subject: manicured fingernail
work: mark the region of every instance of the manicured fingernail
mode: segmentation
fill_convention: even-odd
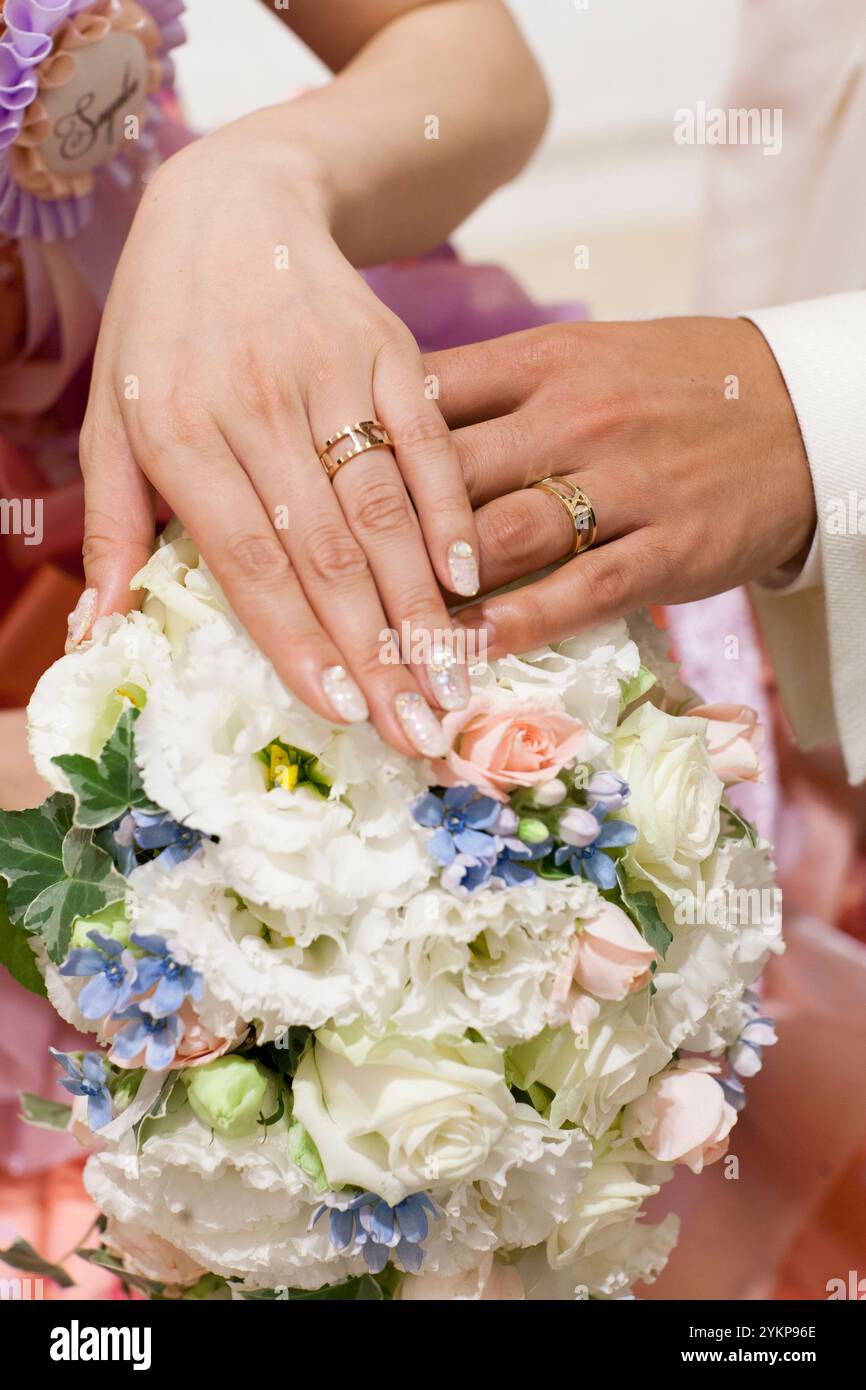
[[[466,597],[471,597],[478,593],[480,585],[478,565],[473,548],[467,540],[457,540],[450,546],[448,554],[448,563],[453,592]]]
[[[427,664],[428,678],[432,692],[439,706],[446,710],[456,710],[465,708],[470,699],[470,688],[468,674],[465,667],[447,647],[435,648]]]
[[[349,722],[362,722],[368,719],[369,713],[367,704],[361,691],[344,667],[337,665],[324,670],[322,677],[322,685],[328,699],[338,717]]]
[[[447,735],[431,709],[418,692],[404,692],[397,695],[394,702],[397,715],[409,740],[418,752],[427,757],[443,757],[450,747]]]
[[[92,625],[97,605],[98,591],[94,588],[87,588],[82,593],[73,610],[68,616],[68,628],[65,649],[67,654],[76,650],[84,640]]]

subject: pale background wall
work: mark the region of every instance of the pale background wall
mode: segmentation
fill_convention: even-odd
[[[587,298],[597,316],[611,317],[683,312],[691,305],[702,182],[702,150],[672,143],[673,112],[702,99],[712,103],[721,98],[735,40],[740,0],[508,0],[548,75],[556,111],[545,144],[527,171],[471,217],[456,239],[464,253],[475,260],[495,260],[513,269],[536,295],[549,298]],[[193,125],[202,130],[324,79],[325,69],[257,0],[188,0],[188,45],[177,54],[179,84]],[[589,247],[589,268],[575,269],[575,246]]]

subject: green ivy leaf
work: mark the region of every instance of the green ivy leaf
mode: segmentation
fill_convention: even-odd
[[[134,726],[140,712],[136,707],[128,707],[123,711],[113,732],[101,751],[98,761],[76,754],[57,756],[51,760],[66,774],[76,798],[75,824],[88,829],[98,829],[118,819],[131,809],[154,813],[160,809],[146,796],[135,757]]]
[[[66,835],[62,843],[60,860],[54,881],[46,885],[27,909],[24,922],[26,928],[39,934],[52,961],[58,965],[66,955],[75,921],[80,917],[90,917],[104,908],[123,899],[126,893],[126,882],[115,868],[110,856],[93,842],[92,832],[73,827]]]
[[[722,833],[726,836],[745,836],[753,848],[757,846],[758,838],[755,827],[735,810],[724,802],[721,807],[722,814],[728,818],[730,824],[723,827]]]
[[[71,1105],[44,1098],[33,1094],[24,1092],[20,1094],[21,1118],[24,1122],[34,1127],[58,1131],[67,1131],[72,1112]]]
[[[109,1251],[103,1248],[79,1248],[74,1252],[80,1259],[116,1274],[123,1283],[136,1289],[153,1298],[159,1298],[163,1293],[165,1285],[157,1281],[127,1272],[121,1261]]]
[[[646,890],[633,893],[629,891],[624,867],[621,861],[617,865],[617,876],[624,905],[633,917],[647,942],[663,960],[674,936],[664,923],[652,893]]]
[[[25,1240],[18,1239],[7,1250],[0,1250],[0,1259],[12,1268],[26,1273],[50,1279],[63,1288],[73,1287],[74,1281],[62,1267],[51,1262],[39,1254],[37,1250]]]
[[[7,886],[5,878],[0,877],[0,962],[17,982],[32,993],[46,998],[45,985],[29,943],[29,936],[25,931],[12,925],[6,907]]]
[[[74,803],[71,796],[56,793],[37,808],[14,812],[0,812],[0,872],[8,884],[6,907],[12,925],[22,926],[27,910],[40,893],[63,876],[62,861],[62,843],[72,826]]]

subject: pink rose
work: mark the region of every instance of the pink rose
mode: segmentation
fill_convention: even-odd
[[[693,706],[687,710],[687,715],[708,719],[707,734],[709,756],[716,774],[727,785],[747,781],[763,781],[763,770],[760,755],[765,739],[765,729],[758,721],[757,712],[749,706],[719,703]]]
[[[207,1271],[190,1257],[161,1237],[142,1226],[113,1218],[108,1221],[104,1243],[121,1258],[126,1269],[131,1273],[175,1287],[180,1288],[195,1284]]]
[[[562,711],[523,704],[493,705],[486,696],[475,695],[464,710],[447,713],[441,721],[452,746],[444,760],[433,765],[441,785],[471,784],[489,796],[505,801],[513,789],[550,781],[567,764],[576,759],[584,744],[586,733],[583,724]]]
[[[679,1069],[661,1073],[652,1081],[646,1094],[626,1108],[629,1117],[636,1125],[638,1134],[649,1153],[660,1161],[685,1163],[695,1174],[722,1157],[727,1150],[729,1133],[737,1119],[737,1113],[725,1099],[724,1092],[711,1072],[689,1068],[681,1063]]]
[[[494,1259],[493,1254],[487,1254],[480,1266],[475,1269],[448,1276],[429,1274],[406,1275],[394,1295],[395,1299],[403,1301],[517,1301],[526,1299],[520,1273],[514,1268]]]
[[[625,913],[613,903],[605,903],[597,916],[582,924],[580,932],[560,971],[554,996],[564,1003],[573,982],[589,994],[600,1000],[617,1001],[645,987],[651,980],[651,967],[657,956]]]

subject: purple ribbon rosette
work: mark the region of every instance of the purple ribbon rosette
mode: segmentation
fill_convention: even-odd
[[[125,188],[142,176],[155,156],[155,129],[160,119],[159,94],[170,86],[174,72],[169,52],[185,40],[182,26],[183,0],[4,0],[0,24],[0,232],[8,237],[52,241],[74,237],[91,221],[99,180],[109,179]]]

